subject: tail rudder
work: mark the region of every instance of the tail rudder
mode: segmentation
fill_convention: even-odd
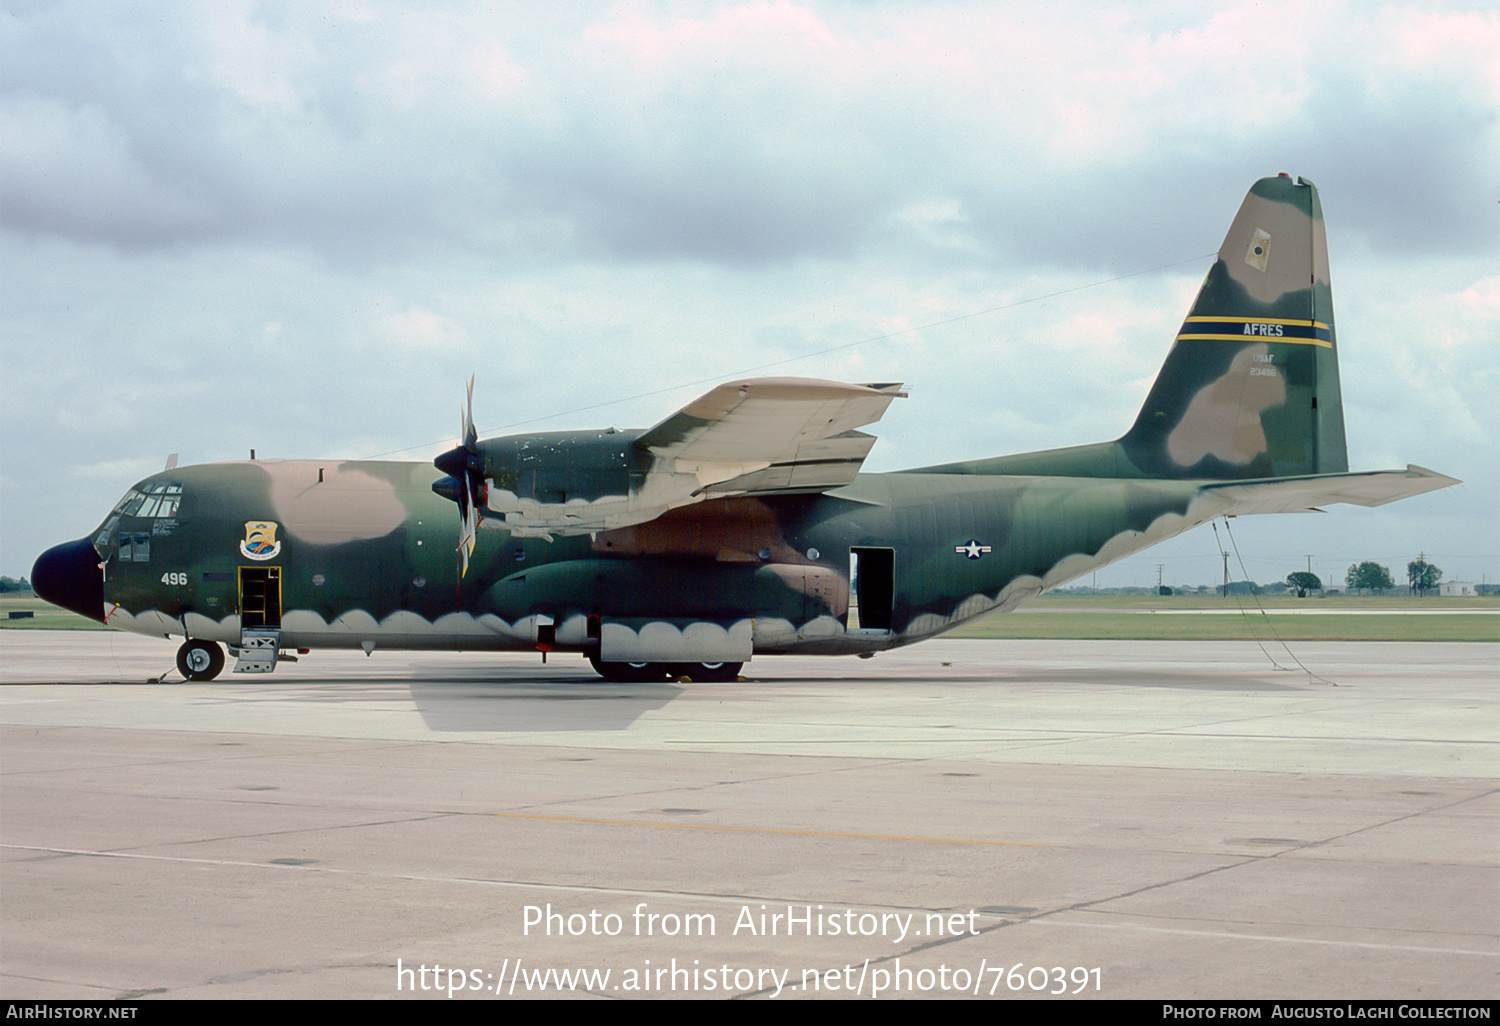
[[[1245,199],[1135,423],[1119,443],[1130,463],[1149,477],[1241,480],[1347,471],[1347,455],[1339,383],[1326,239],[1318,193],[1310,181],[1282,176],[1257,181]]]

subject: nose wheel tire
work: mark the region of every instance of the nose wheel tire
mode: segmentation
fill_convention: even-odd
[[[177,667],[184,678],[190,681],[210,681],[217,677],[223,668],[225,661],[224,651],[216,642],[189,639],[179,648],[176,659]]]

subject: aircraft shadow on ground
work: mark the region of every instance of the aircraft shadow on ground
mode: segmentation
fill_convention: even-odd
[[[429,728],[435,731],[527,732],[625,730],[644,714],[661,709],[683,693],[683,688],[674,684],[614,684],[583,677],[543,681],[473,680],[458,682],[413,682],[409,687],[414,704]]]

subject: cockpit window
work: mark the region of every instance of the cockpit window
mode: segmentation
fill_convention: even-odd
[[[149,517],[174,517],[181,499],[182,485],[178,482],[157,482],[138,489],[129,490],[115,508],[114,515]]]
[[[103,554],[110,544],[122,516],[129,516],[158,519],[175,517],[181,500],[182,486],[181,482],[154,482],[128,491],[116,506],[95,539],[94,546]],[[128,539],[121,537],[122,548],[130,543]],[[129,560],[130,556],[122,555],[121,560]]]
[[[181,495],[181,484],[161,482],[152,486],[134,516],[149,517],[163,518],[175,516]]]
[[[118,525],[120,517],[118,513],[114,513],[108,519],[96,538],[94,544],[95,549],[102,554],[105,554],[110,543],[113,533]]]

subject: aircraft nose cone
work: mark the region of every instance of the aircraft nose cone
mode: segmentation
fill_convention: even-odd
[[[87,538],[53,547],[42,554],[32,568],[31,582],[37,596],[51,603],[97,621],[104,623],[103,577],[99,565],[99,556]]]

